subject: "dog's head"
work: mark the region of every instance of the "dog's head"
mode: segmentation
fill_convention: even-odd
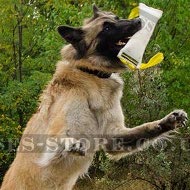
[[[123,48],[133,34],[134,35],[141,27],[141,22],[139,18],[131,20],[120,19],[119,17],[110,12],[101,11],[94,4],[93,9],[94,14],[92,18],[85,20],[83,26],[79,28],[75,28],[68,26],[59,26],[58,31],[62,37],[74,47],[76,51],[75,59],[87,58],[90,56],[98,56],[105,60],[109,60],[110,66],[119,67],[124,67],[124,66],[117,57],[117,55],[122,48]]]

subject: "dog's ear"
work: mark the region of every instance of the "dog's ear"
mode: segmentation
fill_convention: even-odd
[[[85,54],[87,50],[87,46],[84,39],[84,32],[83,30],[79,28],[75,28],[68,26],[59,26],[57,30],[58,30],[59,34],[68,42],[72,44],[73,46],[77,51],[77,58],[82,58]]]
[[[93,3],[93,8],[94,18],[96,18],[100,15],[98,14],[102,11],[94,4]]]
[[[93,9],[94,17],[97,17],[98,16],[98,12],[100,12],[100,10],[94,3],[93,5]]]
[[[83,39],[83,35],[84,31],[83,33],[82,29],[70,27],[71,26],[59,26],[57,30],[58,30],[59,34],[68,42],[72,44],[77,43]]]

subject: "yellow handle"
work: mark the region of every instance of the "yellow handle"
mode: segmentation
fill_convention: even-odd
[[[140,68],[141,70],[146,69],[150,67],[154,66],[162,62],[164,58],[163,53],[159,53],[161,52],[158,53],[151,58],[148,62],[149,63],[142,63],[140,66]]]
[[[128,17],[128,19],[132,19],[138,17],[139,15],[139,9],[140,8],[136,7],[132,9]]]
[[[120,58],[121,62],[127,65],[131,70],[135,70],[136,68],[136,67],[125,59],[124,58]]]
[[[160,52],[156,54],[147,62],[149,63],[143,63],[141,64],[139,69],[142,70],[146,69],[150,67],[152,67],[162,62],[164,58],[163,53]],[[128,66],[131,70],[135,70],[137,69],[136,66],[135,66],[129,62],[125,59],[124,58],[120,58],[121,61]]]

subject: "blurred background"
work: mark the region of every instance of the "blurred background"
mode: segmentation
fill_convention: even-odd
[[[123,18],[127,18],[131,10],[138,5],[139,1],[133,0],[98,0],[94,1],[86,0],[0,0],[0,111],[0,184],[5,173],[14,158],[16,149],[23,130],[28,120],[37,108],[39,95],[42,91],[54,72],[56,63],[60,58],[60,51],[65,42],[61,38],[57,32],[57,26],[62,25],[81,26],[83,19],[92,15],[92,4],[94,3],[103,10],[111,11]],[[186,0],[142,0],[141,2],[164,11],[163,16],[159,22],[149,43],[144,56],[144,62],[148,62],[151,57],[158,52],[163,52],[165,57],[164,61],[160,65],[143,71],[135,72],[128,70],[122,76],[125,82],[124,93],[122,103],[127,127],[133,127],[140,124],[160,118],[167,114],[174,109],[179,108],[183,109],[190,115],[190,29],[189,21],[190,17],[190,3]],[[113,162],[108,159],[103,152],[98,152],[95,157],[93,164],[89,171],[88,175],[78,181],[75,190],[102,190],[190,190],[190,129],[188,128],[182,129],[170,140],[165,141],[161,140],[155,145],[140,152],[129,156],[117,162]]]

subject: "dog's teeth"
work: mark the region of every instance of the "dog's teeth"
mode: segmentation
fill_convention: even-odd
[[[121,46],[126,44],[124,41],[123,43],[121,40],[115,44]]]

